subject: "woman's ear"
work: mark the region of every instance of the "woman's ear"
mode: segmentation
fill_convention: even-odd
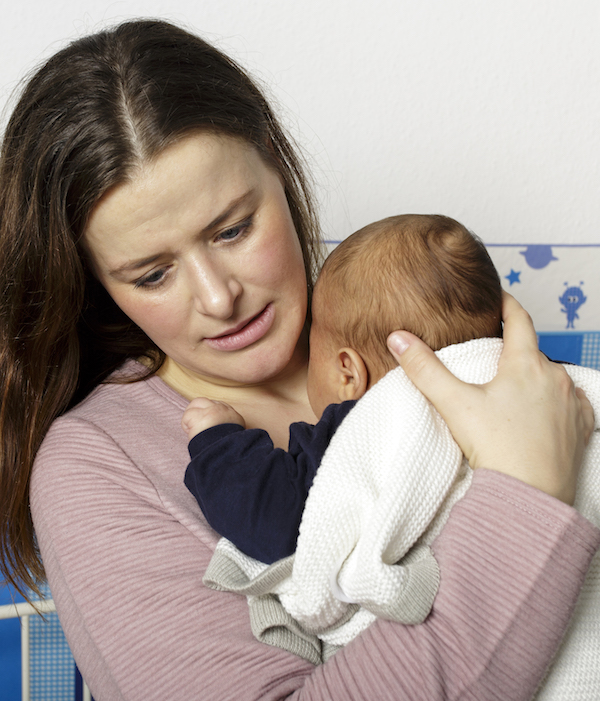
[[[337,369],[339,377],[338,396],[340,402],[348,400],[356,400],[362,397],[366,391],[368,386],[368,372],[365,364],[361,356],[354,350],[350,348],[343,348],[338,351],[337,358]]]

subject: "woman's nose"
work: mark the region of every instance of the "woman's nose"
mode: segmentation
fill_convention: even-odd
[[[242,292],[242,286],[231,272],[221,269],[217,266],[211,265],[204,261],[194,266],[193,275],[193,290],[195,309],[202,314],[225,320],[231,317],[234,313],[236,301]]]

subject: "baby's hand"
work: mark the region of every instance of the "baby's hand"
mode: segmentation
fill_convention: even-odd
[[[245,422],[242,416],[229,405],[223,402],[215,401],[205,398],[196,398],[190,402],[182,418],[182,426],[188,435],[189,440],[199,433],[207,429],[220,424],[229,423],[238,424],[245,428]]]

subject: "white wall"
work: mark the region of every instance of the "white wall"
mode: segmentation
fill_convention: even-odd
[[[268,85],[293,132],[308,153],[319,186],[325,237],[338,240],[369,221],[400,212],[439,212],[455,216],[489,243],[550,244],[599,244],[600,76],[600,4],[595,0],[417,0],[297,0],[288,3],[281,0],[125,0],[109,3],[98,0],[32,0],[22,4],[0,0],[7,5],[0,28],[0,101],[3,105],[25,71],[70,39],[133,16],[162,16],[187,25],[232,54]],[[586,270],[576,263],[578,282],[600,276],[600,248],[581,250]],[[572,273],[557,273],[562,287]],[[586,327],[600,329],[600,318]],[[600,306],[596,298],[593,307],[598,318]]]

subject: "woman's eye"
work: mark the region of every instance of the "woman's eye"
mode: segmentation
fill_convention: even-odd
[[[155,288],[159,286],[164,280],[166,272],[163,268],[158,270],[154,271],[136,281],[134,286],[137,288]]]
[[[248,230],[252,223],[252,219],[248,217],[248,219],[235,226],[228,229],[218,234],[216,238],[217,241],[222,240],[228,241],[233,240],[239,237],[244,234]]]

